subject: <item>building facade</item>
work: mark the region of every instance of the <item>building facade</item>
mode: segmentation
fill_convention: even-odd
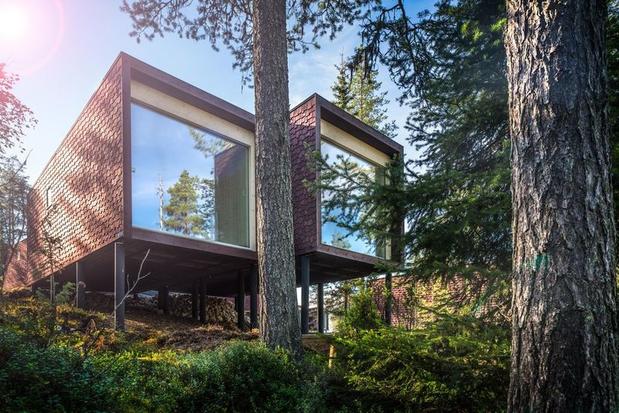
[[[125,54],[121,53],[34,185],[28,199],[27,268],[20,277],[5,276],[5,289],[39,286],[53,275],[56,280],[80,283],[90,290],[115,292],[117,303],[117,325],[122,328],[124,307],[122,298],[141,276],[133,292],[151,290],[185,292],[194,295],[194,317],[200,318],[205,295],[235,296],[240,304],[249,296],[252,325],[257,323],[256,223],[254,115]],[[376,263],[392,259],[388,246],[378,246],[362,240],[347,244],[335,243],[338,228],[321,220],[321,194],[311,190],[306,183],[318,178],[318,172],[308,159],[308,152],[317,151],[336,157],[346,155],[363,167],[378,168],[403,153],[401,146],[320,97],[313,95],[291,111],[290,135],[291,139],[295,244],[297,259],[297,284],[302,287],[302,329],[307,330],[309,285],[321,283],[366,275],[374,271]]]

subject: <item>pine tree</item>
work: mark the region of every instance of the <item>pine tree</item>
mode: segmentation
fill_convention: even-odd
[[[388,136],[393,137],[397,129],[395,122],[388,122],[387,109],[388,102],[387,93],[381,91],[382,83],[377,80],[378,71],[367,71],[363,62],[355,64],[351,60],[346,63],[343,59],[337,67],[338,73],[336,80],[331,89],[334,95],[333,103],[354,116]]]
[[[331,87],[334,97],[333,103],[345,111],[350,111],[350,106],[352,98],[350,88],[350,84],[349,67],[344,60],[343,54],[341,56],[341,60],[340,64],[335,66],[338,72],[335,83]]]
[[[619,408],[619,366],[617,336],[615,241],[609,143],[605,27],[608,2],[600,0],[530,2],[526,0],[507,1],[508,24],[505,39],[508,67],[512,178],[514,246],[512,348],[508,412],[553,411],[583,411],[616,412]]]
[[[199,214],[197,189],[199,181],[198,177],[192,177],[187,170],[183,170],[179,177],[178,181],[167,190],[170,198],[164,209],[165,216],[163,223],[165,228],[186,235],[197,235],[202,232],[203,220],[202,216]]]

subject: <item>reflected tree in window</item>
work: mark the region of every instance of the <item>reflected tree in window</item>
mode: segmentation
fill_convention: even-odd
[[[322,243],[366,254],[385,257],[384,242],[379,242],[361,229],[367,221],[374,220],[378,212],[371,201],[372,189],[376,184],[384,184],[384,176],[383,167],[376,165],[358,157],[335,145],[323,140],[321,144],[321,172],[320,176],[322,233]]]
[[[208,177],[203,178],[199,183],[200,197],[199,213],[203,220],[203,232],[205,237],[212,240],[216,240],[216,220],[215,183],[214,170],[211,169]],[[189,133],[194,143],[194,148],[203,154],[205,158],[213,158],[225,148],[225,141],[208,136],[204,133],[194,128],[189,127]]]
[[[352,246],[346,235],[340,232],[337,232],[337,231],[332,233],[330,244],[331,245],[338,248],[347,249],[351,249]]]
[[[132,226],[166,232],[198,239],[215,241],[242,246],[249,246],[249,148],[217,133],[200,129],[159,112],[144,107],[134,103],[132,107],[131,137],[132,175]]]
[[[163,220],[164,228],[185,235],[199,235],[203,230],[204,218],[199,214],[198,201],[198,192],[197,192],[199,180],[197,177],[192,177],[187,170],[183,170],[177,182],[168,189],[169,201],[164,207],[165,216]]]

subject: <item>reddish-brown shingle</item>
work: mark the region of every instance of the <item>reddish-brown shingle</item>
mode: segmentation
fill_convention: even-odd
[[[58,240],[58,249],[55,254],[56,268],[64,267],[95,251],[121,236],[123,227],[123,172],[121,59],[117,59],[99,87],[34,185],[28,197],[28,258],[30,269],[25,286],[50,275],[51,267],[43,252],[45,248],[44,228]]]

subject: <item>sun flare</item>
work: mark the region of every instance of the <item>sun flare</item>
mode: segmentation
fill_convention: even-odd
[[[4,1],[0,0],[0,41],[4,42],[15,41],[23,37],[26,33],[28,26],[28,19],[25,10],[18,5],[18,2],[14,1]]]

